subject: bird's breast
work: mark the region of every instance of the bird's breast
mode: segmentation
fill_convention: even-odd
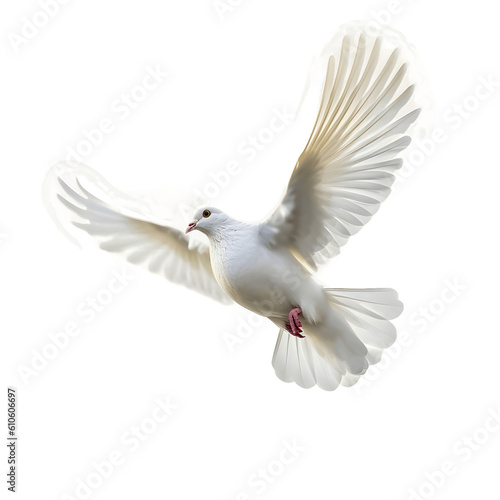
[[[244,248],[228,248],[211,251],[212,265],[215,277],[222,289],[235,301],[244,307],[262,315],[269,317],[289,310],[290,304],[289,289],[290,267],[288,263],[267,248],[257,245],[253,246],[249,245]]]

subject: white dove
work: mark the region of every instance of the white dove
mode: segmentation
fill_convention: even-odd
[[[82,220],[71,223],[96,238],[103,250],[121,253],[131,262],[145,265],[148,269],[224,303],[234,302],[269,319],[280,328],[272,363],[278,378],[306,388],[316,385],[327,391],[354,384],[370,365],[379,362],[383,351],[395,341],[396,331],[390,320],[402,313],[402,305],[395,291],[387,288],[365,289],[332,289],[321,286],[312,276],[319,264],[338,254],[340,247],[370,219],[390,192],[394,172],[402,166],[402,159],[395,157],[410,144],[410,137],[403,135],[421,112],[414,104],[415,87],[409,79],[408,65],[404,59],[405,44],[400,38],[398,46],[379,36],[371,36],[359,27],[342,37],[341,45],[329,56],[320,108],[312,133],[296,164],[282,202],[268,219],[258,224],[250,224],[236,220],[216,208],[208,207],[199,210],[185,232],[200,231],[208,237],[208,245],[188,245],[190,237],[173,227],[153,222],[149,217],[106,202],[92,194],[77,177],[73,187],[59,177],[63,192],[60,201]]]

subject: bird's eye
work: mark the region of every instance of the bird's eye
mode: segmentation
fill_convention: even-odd
[[[208,210],[204,210],[202,215],[203,215],[204,218],[208,218],[211,214],[212,213]]]

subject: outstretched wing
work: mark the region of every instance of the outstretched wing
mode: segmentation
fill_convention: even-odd
[[[58,194],[59,200],[75,215],[84,222],[72,221],[73,225],[85,231],[96,239],[103,250],[123,255],[129,262],[141,265],[173,282],[186,286],[225,304],[229,304],[233,302],[219,286],[213,274],[207,245],[199,245],[193,248],[188,247],[188,238],[180,230],[122,214],[119,209],[109,205],[92,194],[76,179],[75,190],[59,177],[58,180],[63,190],[63,196]]]
[[[370,219],[390,192],[390,187],[395,180],[393,172],[402,166],[402,159],[395,157],[410,144],[410,138],[404,134],[420,112],[411,101],[415,86],[408,83],[408,68],[402,57],[400,48],[396,47],[388,56],[384,56],[384,41],[380,38],[372,39],[363,33],[355,36],[347,35],[343,38],[340,55],[329,57],[326,78],[319,112],[310,138],[294,169],[284,198],[275,212],[260,228],[261,238],[270,246],[286,246],[314,269],[328,258],[337,255],[350,236],[360,230]]]

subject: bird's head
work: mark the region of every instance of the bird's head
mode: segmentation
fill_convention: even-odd
[[[202,208],[195,213],[194,221],[189,224],[186,233],[188,233],[194,230],[198,230],[207,235],[211,235],[215,230],[224,226],[224,223],[228,221],[228,216],[220,210],[215,208]]]

